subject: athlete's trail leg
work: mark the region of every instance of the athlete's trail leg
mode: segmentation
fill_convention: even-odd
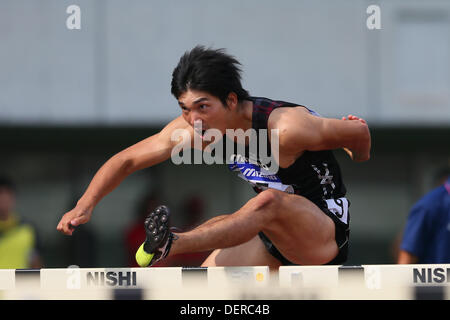
[[[333,259],[338,253],[338,248],[334,239],[335,231],[333,221],[327,216],[313,203],[301,196],[287,194],[273,189],[269,189],[259,194],[246,203],[241,209],[234,213],[212,221],[208,221],[190,232],[178,233],[179,239],[173,243],[169,256],[181,253],[212,250],[212,249],[233,247],[251,241],[261,230],[269,237],[285,257],[295,263],[304,264],[321,264],[326,263]]]

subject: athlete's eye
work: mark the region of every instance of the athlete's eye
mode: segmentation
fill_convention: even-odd
[[[200,107],[200,110],[204,110],[209,106],[205,105],[200,105],[199,109]]]

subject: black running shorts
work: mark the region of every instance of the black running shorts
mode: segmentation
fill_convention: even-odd
[[[342,264],[346,261],[348,256],[349,228],[349,221],[350,219],[347,206],[346,210],[347,210],[344,222],[340,213],[332,206],[324,207],[326,206],[319,206],[320,209],[328,216],[332,219],[335,225],[335,240],[339,249],[337,256],[332,260],[325,265],[338,265]],[[269,253],[280,261],[284,265],[297,265],[286,259],[279,251],[267,236],[263,232],[259,232],[259,236],[264,244]],[[345,220],[348,223],[344,223]],[[347,199],[347,203],[349,203]]]

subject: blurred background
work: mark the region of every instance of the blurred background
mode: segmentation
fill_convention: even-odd
[[[100,166],[115,153],[157,132],[180,112],[175,99],[170,94],[171,74],[181,55],[198,44],[226,49],[243,64],[243,86],[253,95],[294,102],[308,106],[324,116],[338,118],[352,114],[367,119],[372,135],[372,159],[364,163],[353,163],[342,151],[336,150],[351,203],[351,235],[349,264],[374,264],[395,263],[398,242],[410,209],[417,200],[436,185],[439,170],[450,165],[450,2],[434,0],[345,1],[251,0],[130,1],[0,0],[0,174],[9,176],[15,185],[15,216],[34,227],[39,257],[37,264],[46,267],[66,267],[74,264],[84,267],[123,267],[133,265],[134,248],[142,239],[142,217],[150,207],[164,203],[173,210],[173,226],[188,228],[218,214],[232,213],[255,195],[250,186],[220,165],[192,165],[176,166],[169,161],[133,174],[97,206],[90,223],[79,227],[72,238],[56,232],[56,226],[63,214],[73,207]],[[366,23],[370,15],[366,11],[370,5],[378,5],[381,10],[381,29],[370,30]],[[80,29],[68,29],[66,23],[71,16],[66,10],[71,4],[80,7]],[[172,262],[198,266],[205,254],[185,256]]]

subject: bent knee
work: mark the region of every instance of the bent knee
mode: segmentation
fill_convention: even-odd
[[[259,193],[256,197],[252,199],[255,207],[255,210],[260,212],[265,215],[268,219],[272,219],[276,215],[276,211],[280,209],[282,199],[287,195],[283,192],[278,190],[272,189],[268,189]]]
[[[281,199],[284,193],[278,190],[272,189],[266,189],[258,194],[255,198],[257,202],[259,208],[262,208],[274,205],[278,203]]]

